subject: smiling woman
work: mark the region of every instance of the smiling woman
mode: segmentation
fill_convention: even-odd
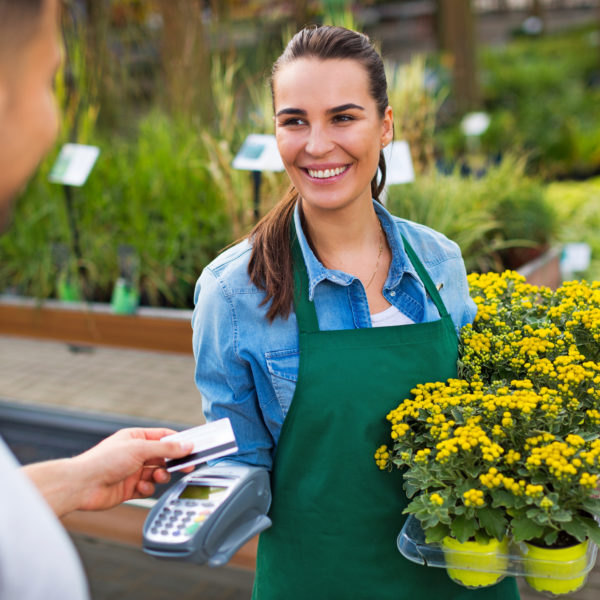
[[[272,528],[260,534],[254,600],[358,598],[393,600],[428,597],[463,598],[465,593],[440,570],[420,568],[402,558],[395,545],[407,500],[400,492],[403,478],[399,472],[380,475],[372,462],[372,446],[387,440],[386,421],[382,418],[415,384],[456,376],[457,329],[473,320],[476,308],[469,296],[464,265],[457,245],[435,231],[389,214],[377,200],[386,179],[382,149],[393,138],[392,111],[388,104],[383,62],[366,36],[346,29],[326,26],[306,28],[296,34],[274,66],[271,80],[277,144],[292,186],[286,196],[256,226],[248,238],[223,253],[205,269],[197,283],[193,321],[197,385],[202,394],[207,420],[230,417],[240,451],[228,459],[272,470]],[[518,598],[514,581],[506,580],[498,586],[469,594],[473,600]]]

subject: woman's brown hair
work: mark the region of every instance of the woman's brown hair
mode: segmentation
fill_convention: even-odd
[[[299,195],[292,185],[288,191],[275,207],[258,222],[249,235],[253,245],[248,270],[251,281],[260,289],[266,291],[262,305],[270,303],[266,317],[272,322],[278,315],[286,319],[292,310],[293,300],[293,264],[290,243],[290,225]],[[283,66],[301,58],[334,59],[345,59],[356,60],[364,66],[369,79],[370,93],[376,104],[379,115],[382,119],[388,105],[387,84],[383,62],[366,35],[343,28],[331,26],[319,26],[302,29],[290,41],[282,54],[274,64],[271,75],[271,91],[274,98],[275,80],[278,72]],[[379,161],[380,180],[376,172],[371,182],[372,197],[377,200],[385,184],[386,167],[383,152],[380,152]]]

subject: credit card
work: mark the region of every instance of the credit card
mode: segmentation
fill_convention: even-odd
[[[229,418],[224,418],[199,426],[195,427],[163,437],[162,441],[191,441],[194,445],[192,452],[187,456],[176,459],[166,459],[166,469],[170,472],[179,470],[236,452],[238,449],[235,437]]]

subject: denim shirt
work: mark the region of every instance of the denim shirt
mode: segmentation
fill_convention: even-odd
[[[299,360],[299,341],[296,317],[293,311],[287,319],[277,317],[271,324],[266,317],[268,306],[260,306],[265,294],[249,280],[247,269],[251,251],[251,240],[244,240],[220,255],[203,270],[195,288],[195,307],[192,319],[194,356],[196,360],[195,381],[202,395],[204,413],[208,421],[230,417],[240,451],[227,459],[270,469],[284,419],[291,404],[298,376]],[[457,330],[474,319],[476,308],[469,295],[465,269],[458,246],[441,234],[425,226],[392,216],[380,203],[373,202],[392,252],[392,260],[382,292],[387,301],[417,323],[438,320],[440,316],[405,252],[401,236],[408,240],[435,283]],[[333,330],[372,327],[365,288],[359,279],[341,271],[328,269],[316,258],[302,230],[299,209],[296,205],[294,220],[309,279],[309,299],[314,301],[320,330]]]

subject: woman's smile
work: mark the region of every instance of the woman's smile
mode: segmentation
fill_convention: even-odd
[[[332,182],[337,181],[347,172],[351,165],[347,164],[342,166],[314,167],[308,167],[304,168],[309,177],[313,179],[319,180],[319,182]]]

